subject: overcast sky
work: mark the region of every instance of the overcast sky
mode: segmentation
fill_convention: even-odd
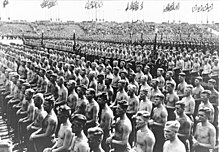
[[[115,21],[119,22],[130,21],[143,20],[146,22],[167,22],[168,20],[172,22],[174,20],[178,23],[180,19],[182,22],[197,23],[206,23],[207,19],[211,22],[219,23],[219,0],[205,0],[201,1],[183,0],[176,0],[175,3],[180,2],[180,10],[167,13],[162,12],[163,8],[169,3],[171,3],[174,1],[166,0],[144,0],[144,9],[140,11],[125,11],[128,1],[130,4],[131,0],[103,0],[103,7],[96,10],[97,18],[99,19],[103,19],[103,17],[105,21]],[[43,0],[9,0],[9,4],[4,9],[2,6],[3,0],[0,0],[1,7],[0,14],[2,20],[6,20],[9,16],[13,20],[25,20],[29,21],[42,20],[47,20],[51,18],[55,20],[59,18],[63,21],[68,21],[66,20],[75,21],[86,21],[90,20],[95,19],[95,10],[86,10],[85,7],[87,0],[58,0],[58,5],[51,8],[41,8],[40,4],[41,4]],[[192,13],[192,7],[197,4],[200,5],[204,5],[207,3],[214,4],[213,10],[209,12],[199,13]],[[137,0],[141,3],[143,0]]]

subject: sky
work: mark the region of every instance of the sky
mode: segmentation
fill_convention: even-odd
[[[83,21],[87,21],[95,19],[95,13],[99,20],[112,21],[120,22],[142,20],[146,22],[155,22],[159,23],[164,22],[173,22],[174,20],[178,23],[178,21],[198,24],[203,23],[207,23],[207,18],[210,24],[213,20],[215,23],[219,23],[219,0],[202,0],[197,1],[189,0],[177,0],[173,1],[169,0],[138,0],[140,3],[144,1],[144,6],[143,10],[139,11],[125,11],[128,1],[130,4],[131,0],[103,0],[103,7],[99,9],[87,10],[85,9],[85,5],[88,0],[58,0],[58,5],[51,8],[41,8],[40,4],[41,4],[43,0],[7,0],[10,2],[4,9],[2,5],[3,1],[4,0],[0,0],[1,7],[0,8],[0,16],[2,20],[7,20],[9,16],[11,20],[25,20],[29,21],[44,20],[48,20],[51,18],[55,21],[59,18],[63,21],[73,21],[78,22]],[[213,10],[207,13],[207,12],[192,13],[192,7],[197,4],[200,5],[204,5],[207,3],[214,4]],[[177,11],[168,12],[164,13],[162,11],[167,4],[174,2],[176,3],[180,2],[180,9]]]

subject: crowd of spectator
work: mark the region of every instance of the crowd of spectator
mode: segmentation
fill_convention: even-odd
[[[44,41],[44,48],[36,47],[35,40],[31,40],[31,45],[1,45],[0,50],[0,97],[3,117],[13,132],[14,136],[15,149],[37,152],[64,151],[79,152],[83,151],[106,152],[112,151],[117,152],[141,151],[160,152],[190,151],[199,152],[217,150],[218,138],[218,116],[219,94],[218,90],[219,64],[218,48],[212,47],[203,49],[200,45],[178,44],[174,45],[170,43],[155,45],[153,41],[147,45],[139,45],[96,42],[79,42],[74,49],[65,42],[57,44],[50,41]],[[67,51],[61,51],[60,47]]]

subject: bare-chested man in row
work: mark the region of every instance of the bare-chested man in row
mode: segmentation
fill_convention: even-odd
[[[132,130],[132,126],[131,122],[127,116],[126,113],[128,106],[128,102],[125,100],[123,100],[118,102],[118,106],[114,107],[116,108],[116,116],[117,118],[115,124],[115,130],[114,134],[112,134],[108,139],[107,137],[106,143],[108,143],[114,150],[114,152],[129,152],[131,148],[129,142],[128,143],[129,137],[129,136]]]
[[[153,152],[153,148],[155,143],[155,138],[153,132],[148,128],[148,124],[150,117],[150,113],[147,111],[138,111],[136,115],[133,116],[136,122],[136,127],[137,131],[136,136],[136,142],[134,148],[131,150],[134,152]]]
[[[216,142],[216,131],[214,126],[209,122],[209,118],[211,113],[211,111],[208,107],[204,107],[200,109],[199,110],[198,115],[198,119],[199,123],[197,125],[194,136],[193,143],[194,151],[197,152],[209,152],[210,149],[214,149]]]
[[[170,120],[175,120],[176,117],[174,112],[175,108],[175,104],[178,100],[179,102],[179,98],[177,94],[174,89],[175,84],[171,81],[168,81],[166,84],[168,94],[166,96],[166,107],[168,112],[168,116],[167,120],[169,121]]]
[[[155,107],[153,110],[152,115],[152,120],[149,121],[149,124],[152,128],[152,130],[155,136],[156,140],[154,147],[154,152],[163,152],[164,135],[164,131],[163,131],[165,123],[166,123],[168,114],[166,109],[162,103],[163,103],[164,99],[164,95],[160,93],[161,94],[156,94],[154,95],[154,99],[153,103]]]

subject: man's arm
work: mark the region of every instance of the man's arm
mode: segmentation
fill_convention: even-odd
[[[35,135],[33,138],[38,138],[47,137],[52,135],[54,130],[54,127],[56,127],[56,122],[53,120],[48,120],[48,125],[45,133]]]
[[[64,142],[63,140],[63,145],[60,147],[56,149],[52,150],[52,152],[61,152],[67,150],[68,150],[69,147],[71,142],[72,134],[70,130],[66,130],[65,133]]]
[[[154,145],[155,143],[155,139],[150,137],[149,137],[145,140],[147,140],[146,143],[146,152],[152,152],[153,150]]]

